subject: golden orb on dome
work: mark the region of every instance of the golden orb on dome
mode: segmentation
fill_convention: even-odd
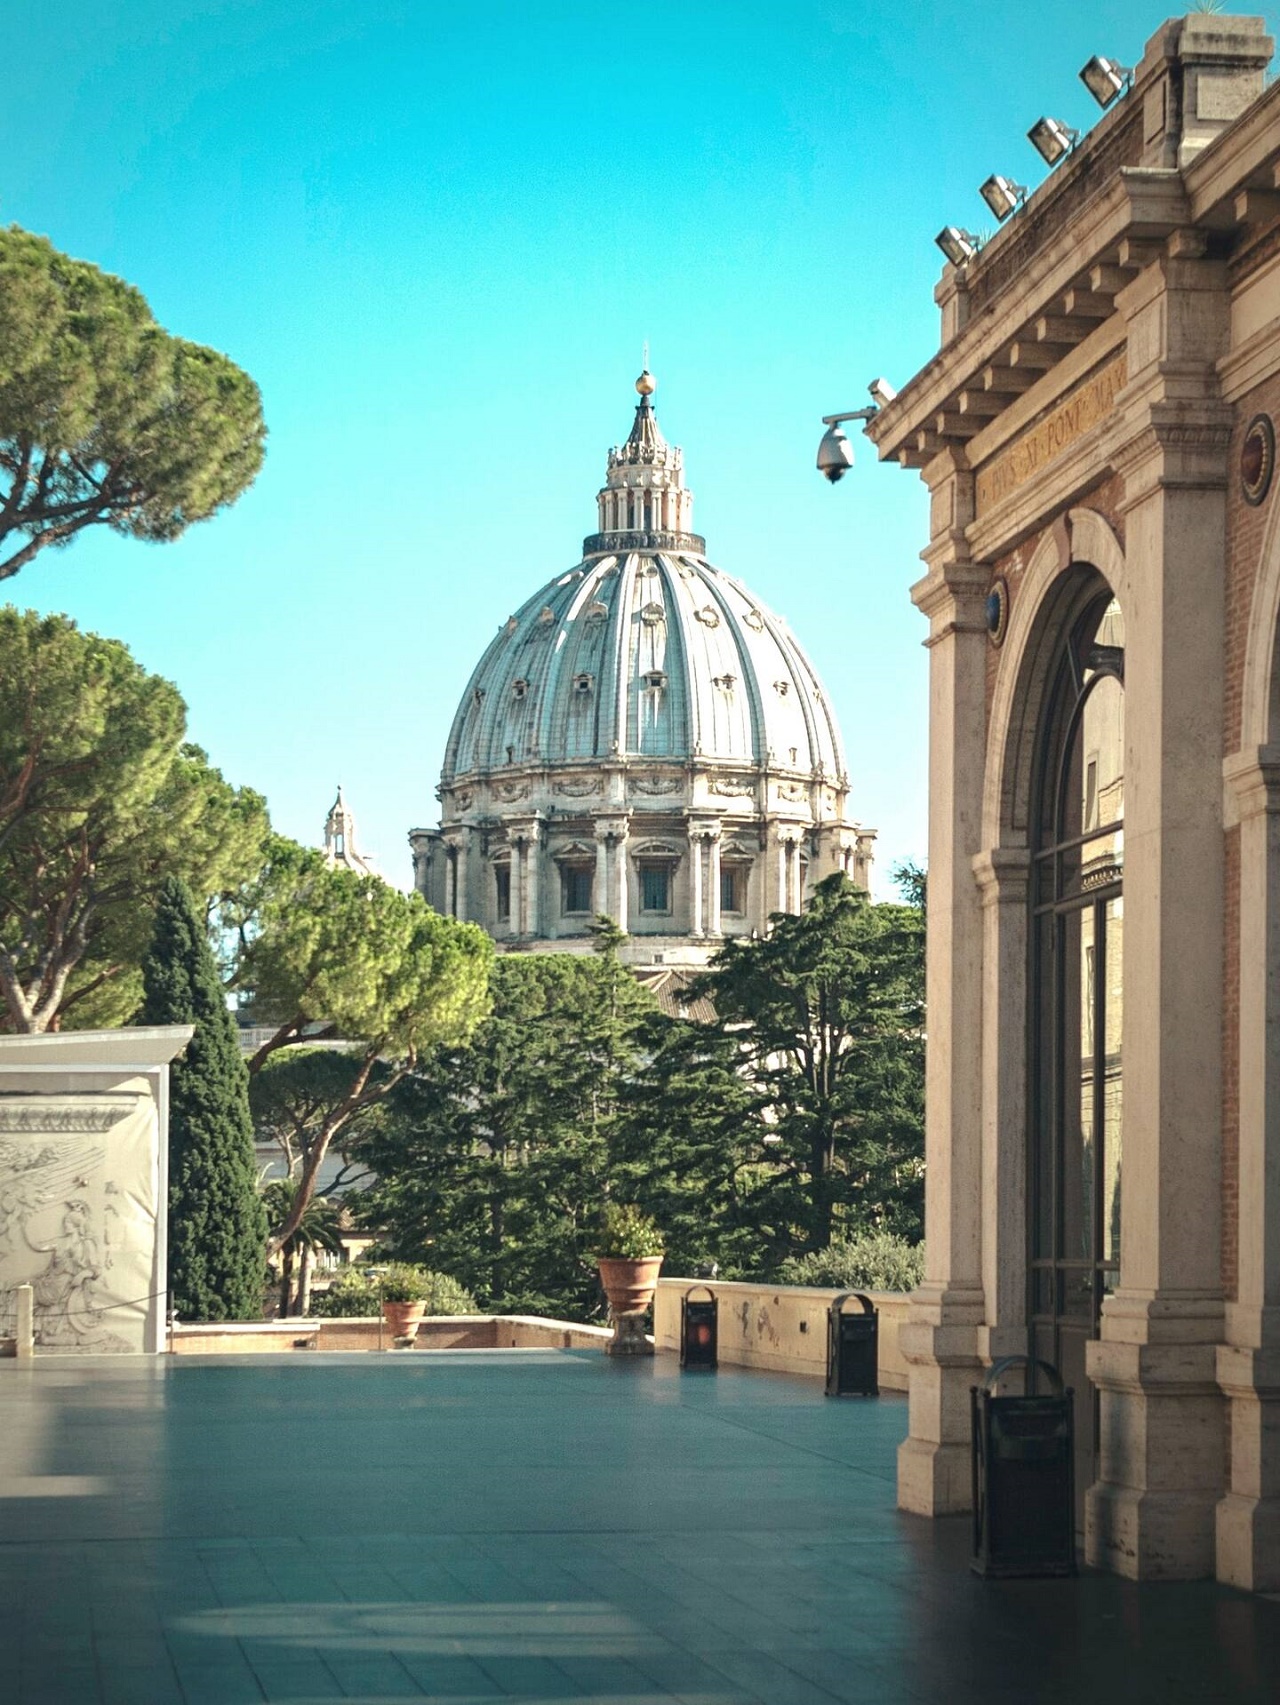
[[[635,390],[643,396],[650,396],[656,389],[656,380],[646,367],[635,382]]]

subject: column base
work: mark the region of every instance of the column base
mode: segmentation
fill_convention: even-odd
[[[897,1507],[909,1512],[932,1517],[959,1514],[972,1509],[970,1390],[985,1374],[977,1345],[985,1309],[981,1290],[935,1290],[926,1285],[913,1294],[911,1316],[899,1332],[899,1347],[909,1366],[910,1435],[898,1449]]]
[[[1130,1301],[1103,1315],[1103,1330],[1126,1333],[1123,1341],[1105,1337],[1086,1346],[1088,1374],[1100,1393],[1100,1468],[1098,1481],[1086,1494],[1085,1552],[1088,1563],[1132,1579],[1187,1580],[1213,1577],[1215,1512],[1223,1491],[1225,1456],[1224,1405],[1214,1375],[1216,1344],[1189,1335],[1212,1329],[1213,1309],[1195,1306],[1184,1313],[1133,1306]],[[1160,1333],[1160,1342],[1143,1337],[1143,1332]]]
[[[1220,1347],[1217,1357],[1218,1382],[1227,1396],[1231,1430],[1230,1485],[1216,1512],[1216,1571],[1219,1581],[1250,1591],[1280,1591],[1280,1348],[1274,1344],[1274,1320],[1258,1322],[1258,1335],[1268,1341],[1265,1349],[1231,1344]]]
[[[1213,1531],[1215,1504],[1213,1497],[1188,1493],[1140,1491],[1099,1481],[1086,1494],[1085,1558],[1089,1565],[1135,1580],[1193,1580],[1211,1578],[1215,1569]]]
[[[967,1513],[972,1509],[972,1469],[970,1444],[944,1444],[908,1437],[899,1447],[897,1458],[897,1507],[905,1512],[932,1517]]]
[[[1219,1581],[1248,1591],[1259,1592],[1280,1592],[1280,1497],[1252,1498],[1230,1492],[1216,1507],[1216,1574]]]

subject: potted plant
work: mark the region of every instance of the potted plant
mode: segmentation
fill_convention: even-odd
[[[424,1316],[430,1281],[417,1267],[406,1263],[393,1263],[380,1272],[378,1283],[383,1318],[394,1337],[412,1342]]]
[[[604,1210],[597,1259],[600,1276],[614,1323],[614,1335],[606,1349],[612,1355],[652,1355],[653,1349],[644,1332],[644,1317],[653,1300],[664,1253],[663,1237],[655,1222],[632,1204],[607,1203]]]

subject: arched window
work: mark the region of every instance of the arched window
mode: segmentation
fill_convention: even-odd
[[[1077,1483],[1080,1494],[1092,1480],[1097,1419],[1085,1373],[1085,1343],[1096,1335],[1103,1297],[1117,1285],[1120,1253],[1123,966],[1124,628],[1120,606],[1095,575],[1075,597],[1049,677],[1038,747],[1032,824],[1031,1125],[1028,1183],[1031,1353],[1054,1363],[1077,1392]]]

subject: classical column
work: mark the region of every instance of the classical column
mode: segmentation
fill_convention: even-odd
[[[924,470],[931,493],[932,541],[924,556],[930,570],[911,595],[929,621],[929,900],[927,954],[926,1153],[926,1278],[914,1294],[899,1343],[909,1366],[909,1434],[898,1454],[898,1502],[903,1509],[934,1516],[963,1510],[971,1503],[969,1391],[980,1377],[979,1334],[985,1315],[981,1268],[981,1004],[974,996],[982,974],[983,918],[972,862],[979,850],[985,753],[987,639],[984,608],[990,570],[968,559],[964,530],[973,518],[973,478],[959,452],[943,451]]]
[[[531,824],[525,852],[525,888],[524,928],[530,937],[538,937],[540,926],[541,849],[541,823]]]
[[[470,828],[463,827],[458,830],[458,836],[455,854],[454,895],[454,916],[460,920],[466,920],[469,916],[469,896],[468,885],[469,875],[468,844],[470,837]]]
[[[512,839],[511,892],[512,931],[518,938],[528,932],[527,874],[529,846],[526,834],[522,831]]]
[[[721,831],[719,824],[707,827],[706,834],[708,849],[707,907],[708,917],[708,935],[715,937],[721,935],[721,891],[720,887],[721,867]]]
[[[1280,747],[1263,747],[1227,760],[1226,777],[1239,819],[1238,1168],[1237,1190],[1238,1240],[1236,1299],[1226,1309],[1226,1343],[1217,1350],[1217,1378],[1229,1401],[1230,1479],[1216,1516],[1216,1571],[1219,1579],[1253,1592],[1280,1590],[1280,979],[1275,968],[1280,965]]]
[[[597,844],[595,886],[593,898],[593,911],[613,916],[610,901],[610,872],[608,852],[609,832],[606,823],[598,821],[594,824],[594,834]]]
[[[628,844],[628,822],[623,818],[615,827],[614,852],[615,875],[614,888],[617,909],[614,915],[617,923],[624,933],[629,933],[629,891],[627,866]]]
[[[778,886],[776,910],[782,914],[790,910],[788,897],[789,891],[790,831],[780,827],[776,831],[776,844],[778,867]]]
[[[1126,745],[1121,1266],[1118,1289],[1103,1303],[1099,1341],[1087,1345],[1088,1374],[1100,1393],[1100,1475],[1086,1499],[1087,1560],[1135,1578],[1194,1578],[1213,1574],[1215,1510],[1223,1483],[1223,1403],[1216,1381],[1216,1349],[1224,1327],[1220,1256],[1223,901],[1222,732],[1224,724],[1225,491],[1231,410],[1219,401],[1215,361],[1226,342],[1227,286],[1224,263],[1201,259],[1197,233],[1177,233],[1165,258],[1145,269],[1117,300],[1128,321],[1129,380],[1112,440],[1113,461],[1125,484],[1125,715]]]
[[[689,833],[691,888],[691,934],[696,937],[704,936],[703,911],[703,843],[701,835],[696,828],[691,827]]]

